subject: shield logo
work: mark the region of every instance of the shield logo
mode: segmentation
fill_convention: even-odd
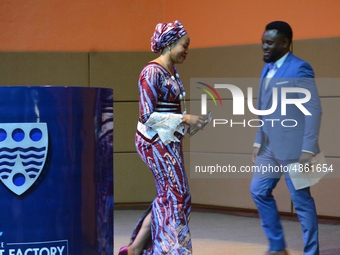
[[[34,183],[38,178],[44,166],[46,160],[48,148],[48,142],[47,123],[0,123],[0,179],[4,185],[14,193],[20,195],[27,191]]]

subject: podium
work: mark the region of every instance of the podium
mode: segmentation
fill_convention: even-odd
[[[113,255],[113,90],[106,88],[43,86],[1,86],[0,91],[0,236],[0,254],[31,255]]]

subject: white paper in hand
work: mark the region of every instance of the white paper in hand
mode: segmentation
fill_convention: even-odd
[[[321,179],[328,173],[332,171],[331,167],[327,166],[325,159],[324,154],[325,153],[321,152],[312,158],[312,165],[307,169],[305,169],[303,165],[297,162],[288,165],[289,174],[293,184],[295,190],[303,189],[304,188],[309,187],[317,183]]]

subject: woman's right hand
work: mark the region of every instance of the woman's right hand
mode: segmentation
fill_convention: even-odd
[[[182,117],[183,122],[182,120],[182,122],[188,125],[195,125],[200,123],[201,124],[205,123],[204,122],[204,118],[201,116],[194,115],[188,114],[183,114]]]

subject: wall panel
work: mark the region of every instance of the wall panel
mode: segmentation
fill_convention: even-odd
[[[84,52],[74,52],[0,52],[0,85],[51,85],[74,86],[89,86],[89,72],[88,53]]]
[[[152,174],[143,161],[139,157],[137,153],[114,153],[114,199],[115,203],[130,203],[147,202],[151,202],[155,197],[155,186]]]
[[[90,80],[91,86],[98,87],[109,87],[114,89],[114,98],[115,102],[120,101],[138,101],[139,92],[138,91],[138,78],[142,69],[146,64],[157,56],[157,55],[151,52],[90,52]]]
[[[328,165],[333,167],[333,172],[328,174],[317,184],[311,188],[311,192],[315,200],[318,215],[323,215],[327,216],[340,217],[340,212],[339,193],[339,184],[340,178],[339,174],[340,164],[340,158],[326,158],[326,162]]]
[[[339,52],[340,37],[333,38],[326,38],[305,40],[293,41],[293,50],[296,55],[301,58],[311,63],[314,69],[316,78],[339,78],[340,76],[339,70],[340,62],[340,50]],[[333,90],[329,91],[329,89],[320,89],[322,93],[321,95],[327,96],[330,95],[335,95],[340,96],[340,88],[336,87],[336,92]]]
[[[325,152],[325,156],[330,156],[340,158],[340,136],[338,130],[340,130],[340,112],[337,106],[340,105],[340,97],[336,97],[332,98],[321,98],[322,110],[323,110],[321,126],[319,140],[320,149]]]
[[[114,139],[115,143],[114,150],[116,152],[136,152],[135,145],[135,136],[138,118],[138,102],[114,102],[114,115],[116,126],[115,124]]]

